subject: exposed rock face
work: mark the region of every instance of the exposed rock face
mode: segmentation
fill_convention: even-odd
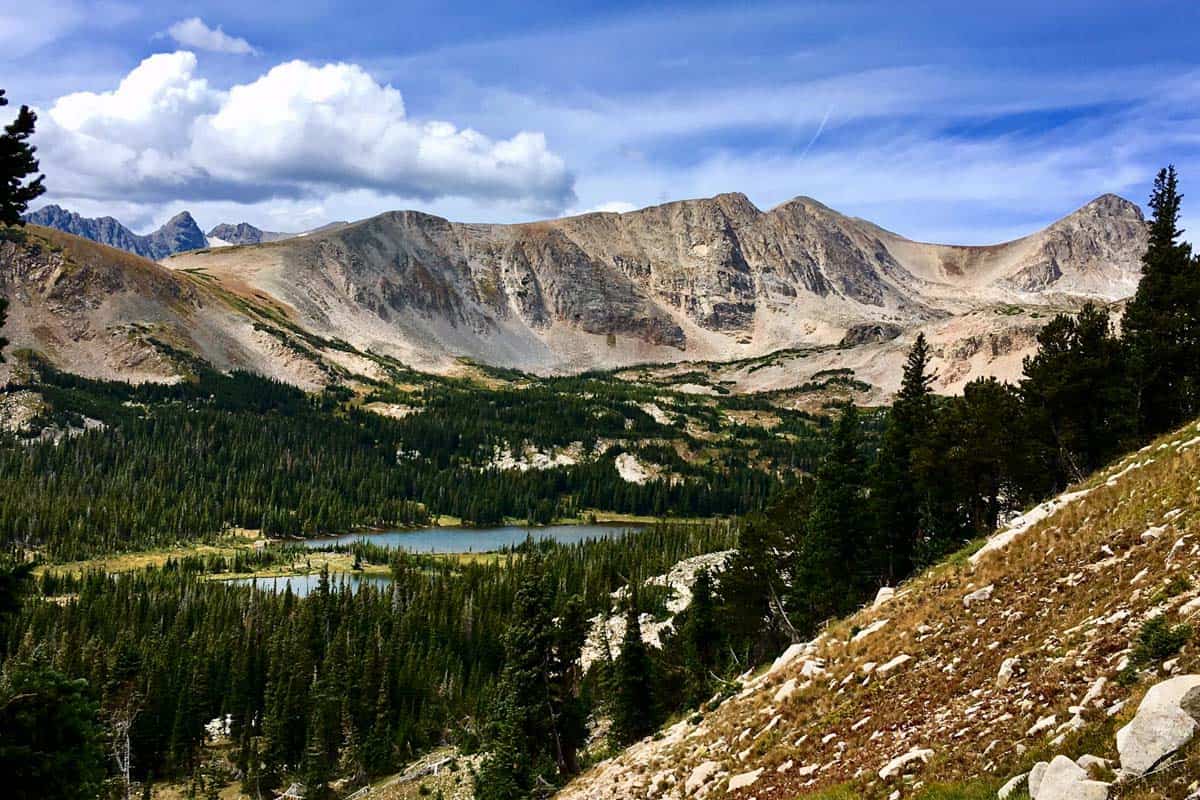
[[[392,212],[351,224],[339,224],[261,245],[280,235],[243,224],[217,226],[208,240],[185,211],[150,236],[137,236],[110,218],[91,221],[50,205],[30,219],[160,260],[171,268],[202,273],[209,285],[286,308],[291,322],[311,334],[436,371],[455,369],[460,357],[542,373],[698,360],[733,362],[721,380],[741,391],[784,389],[842,374],[876,388],[869,401],[884,400],[897,386],[904,354],[918,330],[928,332],[940,391],[954,392],[979,375],[1013,378],[1047,315],[1093,297],[1114,300],[1128,295],[1136,283],[1147,233],[1137,205],[1105,195],[1037,234],[992,247],[957,247],[913,242],[803,197],[762,212],[742,194],[727,194],[708,199],[681,201],[622,214],[600,213],[519,225],[461,224],[418,212]],[[754,357],[782,351],[771,363],[751,364]]]
[[[237,224],[221,223],[208,232],[207,236],[210,244],[244,245],[275,241],[286,238],[293,234],[268,231],[264,231],[248,223],[242,222]]]
[[[1133,720],[1117,733],[1117,745],[1123,772],[1141,776],[1189,742],[1200,729],[1200,675],[1187,675],[1169,679],[1152,687],[1144,697]]]
[[[26,243],[0,242],[0,295],[11,301],[3,335],[12,340],[13,349],[33,349],[60,369],[94,378],[171,382],[187,375],[188,367],[172,355],[182,353],[206,361],[219,369],[248,369],[311,389],[323,384],[321,371],[266,331],[267,320],[250,319],[242,308],[234,308],[205,284],[136,255],[54,230],[30,225],[26,229]],[[4,383],[15,359],[0,366],[0,386]]]
[[[159,260],[173,254],[208,247],[207,239],[187,210],[179,213],[153,233],[146,235],[135,234],[112,217],[86,218],[55,205],[49,205],[26,216],[26,221],[72,234],[155,260]]]
[[[201,269],[223,280],[243,281],[297,309],[301,322],[319,334],[378,349],[422,366],[464,355],[484,362],[536,371],[565,372],[638,363],[750,357],[785,348],[825,345],[884,347],[907,331],[994,303],[1046,303],[1068,295],[1120,299],[1135,287],[1147,233],[1138,207],[1115,196],[1105,196],[1031,237],[992,247],[959,247],[916,243],[802,197],[763,212],[740,193],[676,202],[622,214],[600,213],[519,225],[461,224],[418,212],[391,212],[356,223],[292,238],[263,249],[218,250],[171,259],[170,266]],[[965,364],[1024,353],[1033,336],[978,336],[945,356]],[[1010,323],[990,312],[985,328],[989,333]],[[221,239],[240,242],[244,234],[221,227]]]

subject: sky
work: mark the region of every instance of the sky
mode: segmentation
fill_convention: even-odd
[[[0,84],[14,105],[29,104],[39,113],[37,143],[50,201],[91,216],[111,214],[142,233],[187,208],[204,228],[244,220],[267,230],[297,231],[394,209],[417,209],[462,221],[512,222],[600,210],[624,210],[674,200],[740,190],[764,210],[801,194],[918,240],[973,244],[999,242],[1031,232],[1108,191],[1144,204],[1157,168],[1175,162],[1186,195],[1193,179],[1200,187],[1200,3],[1109,0],[1041,2],[655,2],[378,2],[295,0],[287,3],[0,0]],[[1200,209],[1184,200],[1184,226],[1200,231]]]

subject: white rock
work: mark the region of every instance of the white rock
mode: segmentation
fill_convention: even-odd
[[[1068,757],[1059,755],[1052,760],[1042,774],[1035,794],[1030,795],[1036,800],[1107,800],[1109,784],[1088,779],[1087,773]]]
[[[883,628],[889,623],[890,619],[879,619],[863,628],[853,635],[850,642],[858,642]]]
[[[1085,754],[1076,759],[1075,763],[1082,769],[1088,771],[1092,766],[1103,768],[1107,768],[1109,764],[1108,760],[1089,754]]]
[[[1036,762],[1032,768],[1028,777],[1028,788],[1031,798],[1036,798],[1042,778],[1049,764],[1048,762]]]
[[[996,682],[997,688],[1003,689],[1007,687],[1011,680],[1019,660],[1015,657],[1010,657],[1003,661],[997,675]]]
[[[1032,736],[1050,729],[1054,726],[1057,716],[1052,714],[1039,719],[1036,723],[1027,730],[1026,736]]]
[[[884,676],[912,660],[912,656],[905,654],[901,654],[888,661],[888,662],[876,668],[875,672],[880,675]]]
[[[805,652],[808,645],[804,643],[797,643],[789,646],[773,663],[771,667],[768,671],[767,675],[774,675],[799,657]]]
[[[1116,733],[1117,746],[1123,771],[1135,775],[1143,775],[1165,758],[1187,744],[1200,729],[1200,674],[1171,678],[1152,687],[1145,695],[1133,719]]]
[[[923,749],[917,748],[893,759],[879,771],[879,777],[883,780],[887,780],[904,772],[906,767],[916,762],[925,763],[933,756],[934,751],[930,749]]]
[[[795,679],[790,679],[782,684],[773,697],[773,701],[777,705],[786,701],[794,694],[797,684]]]
[[[720,768],[719,763],[712,761],[705,761],[695,768],[685,782],[685,794],[690,796],[707,783],[715,774]]]
[[[997,794],[998,800],[1006,800],[1023,784],[1028,780],[1029,773],[1022,773],[1009,779],[999,790]]]
[[[759,779],[765,768],[758,768],[758,769],[731,777],[728,784],[727,791],[733,791],[753,785]]]
[[[880,588],[872,605],[873,610],[874,609],[878,608],[893,599],[895,595],[895,588],[885,586]]]
[[[1101,698],[1102,694],[1107,682],[1106,677],[1099,677],[1088,689],[1079,705],[1085,707],[1097,700]]]
[[[964,607],[968,607],[977,602],[984,602],[990,599],[994,590],[994,584],[990,584],[982,588],[972,592],[963,597],[963,603]]]
[[[1187,602],[1178,609],[1178,613],[1180,616],[1187,617],[1195,612],[1200,611],[1200,597],[1197,597]]]
[[[823,659],[809,659],[804,662],[800,671],[801,677],[809,678],[818,677],[826,672]]]

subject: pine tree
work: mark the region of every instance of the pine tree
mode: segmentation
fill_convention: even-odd
[[[686,618],[681,633],[684,643],[684,662],[687,673],[686,702],[690,705],[698,704],[707,698],[713,687],[712,673],[716,669],[721,637],[720,627],[717,623],[711,576],[707,570],[702,570],[696,576],[692,591],[692,600],[687,609]]]
[[[0,328],[2,328],[6,320],[7,315],[8,301],[4,298],[0,298]],[[2,336],[0,336],[0,363],[4,363],[3,349],[9,344],[8,340]]]
[[[613,666],[613,678],[611,708],[612,725],[611,734],[614,744],[621,747],[627,746],[654,731],[655,713],[651,657],[642,637],[635,593],[626,611],[625,618],[626,625],[620,652]]]
[[[1174,166],[1167,166],[1157,176],[1149,203],[1153,214],[1149,229],[1149,244],[1143,259],[1142,276],[1135,297],[1128,303],[1122,323],[1124,341],[1129,353],[1136,390],[1136,401],[1139,431],[1143,436],[1161,433],[1200,413],[1200,265],[1193,257],[1190,244],[1180,241],[1179,215],[1183,195],[1178,192],[1178,179]]]
[[[807,528],[802,541],[796,584],[803,597],[809,619],[815,622],[853,610],[867,581],[869,541],[868,516],[864,511],[866,468],[861,451],[861,433],[858,411],[852,404],[847,404],[831,432],[829,449],[818,471]]]
[[[1077,316],[1057,315],[1038,335],[1039,348],[1034,355],[1026,358],[1020,390],[1029,427],[1043,456],[1048,483],[1040,487],[1038,493],[1045,493],[1079,480],[1111,459],[1129,442],[1135,425],[1125,349],[1113,331],[1108,311],[1088,303]]]
[[[98,796],[105,773],[105,761],[96,705],[90,698],[86,681],[69,679],[43,663],[9,664],[0,679],[0,770],[4,783],[4,796],[18,800],[69,800]]]
[[[913,570],[916,547],[922,536],[922,501],[927,482],[916,467],[927,462],[919,451],[930,444],[929,435],[935,420],[931,385],[935,376],[928,371],[931,354],[924,334],[920,333],[909,352],[903,373],[901,388],[889,413],[872,480],[871,496],[875,530],[873,550],[876,580],[893,583]]]
[[[37,117],[27,106],[22,105],[14,121],[5,127],[4,132],[0,137],[0,225],[18,226],[23,225],[22,217],[29,203],[45,191],[44,176],[40,175],[26,183],[26,178],[38,171],[38,162],[35,156],[36,148],[27,142],[34,131]],[[9,105],[4,90],[0,89],[0,107]]]

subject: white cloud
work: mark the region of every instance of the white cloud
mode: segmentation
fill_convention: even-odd
[[[174,23],[168,29],[167,34],[181,46],[205,51],[244,55],[256,54],[257,50],[244,38],[230,36],[224,32],[220,26],[211,29],[197,16]]]
[[[409,117],[399,90],[376,81],[359,66],[342,63],[317,66],[299,60],[281,64],[254,80],[223,91],[197,74],[197,58],[189,51],[152,55],[129,73],[112,92],[79,92],[59,98],[45,115],[38,144],[54,196],[147,203],[178,201],[260,202],[271,198],[322,198],[335,191],[368,190],[384,195],[429,201],[449,197],[517,204],[536,213],[556,213],[573,201],[573,177],[539,132],[521,132],[497,141],[475,130],[440,121],[417,121]]]
[[[626,201],[608,201],[576,213],[582,214],[591,213],[624,213],[636,210],[639,207],[634,204]]]

